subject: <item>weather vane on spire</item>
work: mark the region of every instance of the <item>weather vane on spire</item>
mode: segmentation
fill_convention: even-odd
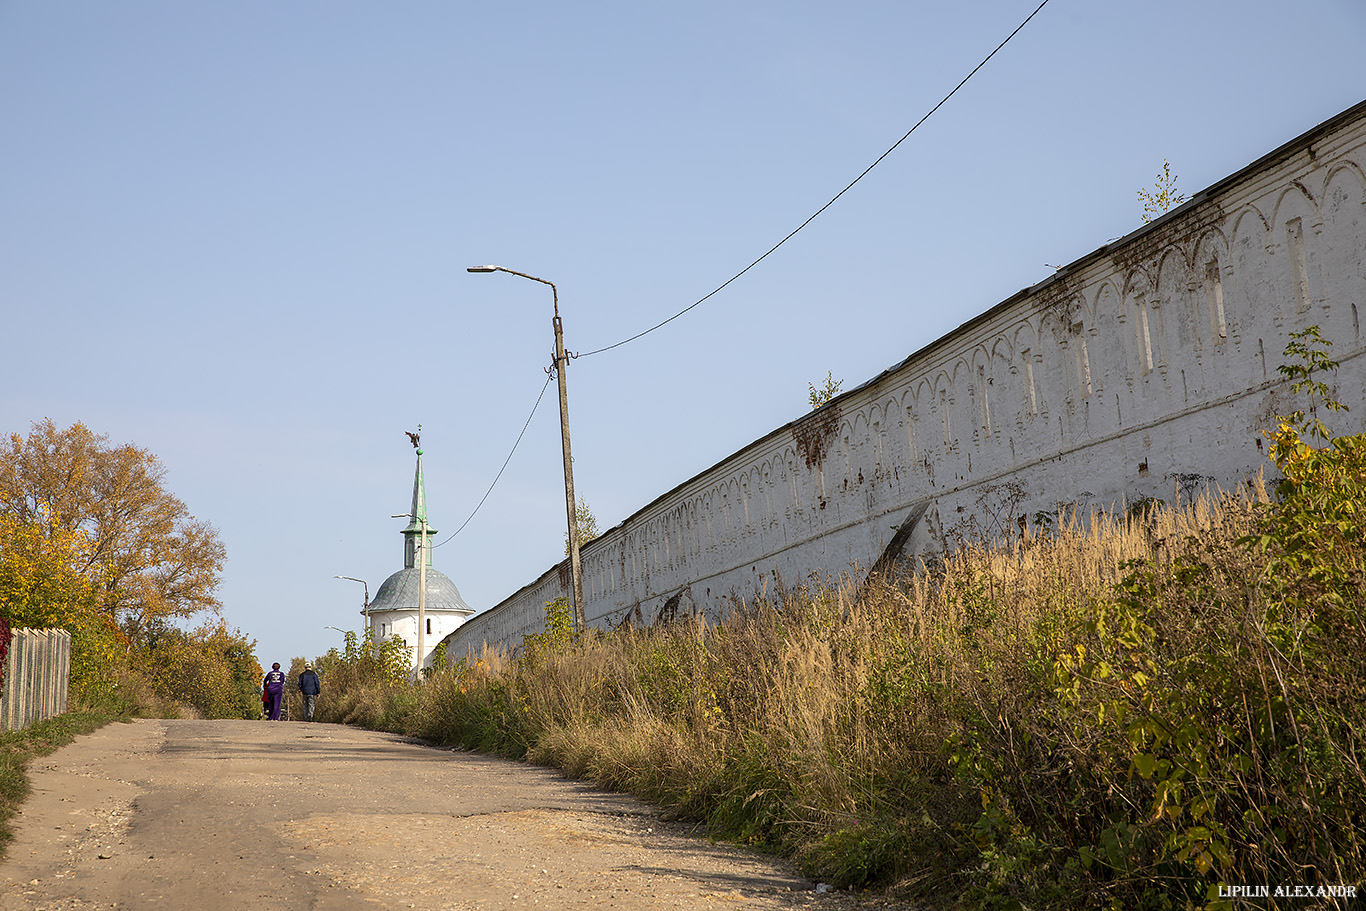
[[[405,431],[405,433],[409,438],[412,444],[415,449],[419,448],[420,442],[420,435],[422,427],[420,423],[416,432],[411,432]]]

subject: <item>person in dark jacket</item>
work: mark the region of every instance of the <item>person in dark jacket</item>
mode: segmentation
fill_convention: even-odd
[[[320,679],[312,667],[311,663],[306,663],[305,668],[298,678],[298,686],[303,698],[304,721],[313,722],[317,696],[320,694]]]
[[[280,669],[280,664],[277,662],[272,665],[272,670],[265,675],[263,682],[264,689],[270,700],[269,720],[280,720],[281,709],[283,698],[286,676]]]

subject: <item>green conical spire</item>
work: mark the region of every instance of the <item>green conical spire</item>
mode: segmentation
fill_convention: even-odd
[[[423,449],[416,448],[416,465],[409,525],[402,532],[405,537],[405,568],[416,568],[416,555],[421,542],[422,524],[427,518],[427,509],[422,461]],[[428,523],[427,529],[428,543],[425,562],[430,567],[432,563],[432,555],[431,539],[437,530]]]

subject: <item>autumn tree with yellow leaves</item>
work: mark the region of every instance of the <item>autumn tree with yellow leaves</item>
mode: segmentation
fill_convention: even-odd
[[[6,445],[0,445],[0,515],[23,525],[42,528],[53,542],[78,535],[82,540],[71,552],[77,574],[95,587],[96,605],[130,637],[137,640],[158,622],[219,610],[216,589],[226,550],[212,525],[191,515],[184,504],[165,487],[165,468],[153,453],[131,444],[112,445],[107,435],[93,433],[80,421],[63,430],[48,419],[34,424],[27,438],[12,433]]]
[[[26,522],[10,514],[0,513],[0,615],[16,627],[68,629],[73,635],[72,676],[76,689],[98,687],[108,681],[106,672],[126,642],[110,617],[99,610],[96,601],[97,584],[81,571],[88,562],[88,539],[78,531],[52,530],[41,523]]]
[[[14,433],[0,445],[0,615],[18,627],[61,627],[73,632],[73,694],[86,704],[125,700],[128,692],[150,690],[208,717],[251,717],[256,711],[260,668],[253,653],[256,643],[222,621],[216,590],[226,551],[212,525],[195,517],[165,486],[165,469],[155,455],[132,444],[115,445],[79,422],[61,429],[49,419],[33,424],[27,438]],[[198,618],[199,626],[188,631],[183,624]],[[119,681],[132,684],[118,692]]]

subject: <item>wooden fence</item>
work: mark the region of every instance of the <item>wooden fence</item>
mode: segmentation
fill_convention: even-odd
[[[71,649],[71,633],[62,629],[13,629],[0,681],[0,730],[21,730],[36,722],[65,712],[67,707]]]

